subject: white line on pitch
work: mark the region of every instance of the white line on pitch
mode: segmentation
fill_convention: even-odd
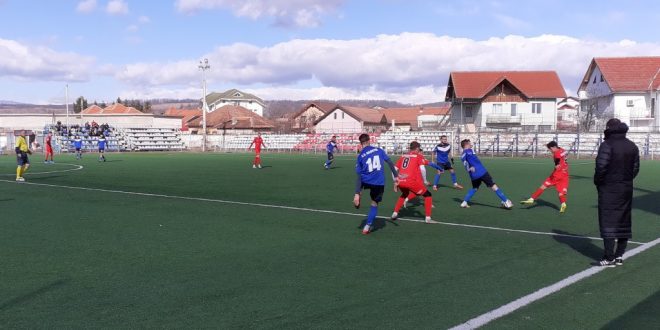
[[[158,194],[152,193],[136,192],[95,188],[71,186],[29,182],[24,182],[19,184],[40,186],[56,188],[90,191],[132,195],[173,199],[197,201],[239,205],[292,210],[321,213],[354,216],[364,217],[364,214],[327,210],[288,206],[258,203],[235,201],[216,199]],[[502,228],[496,227],[444,222],[438,222],[438,224],[451,226],[492,230],[510,232],[558,237],[563,237],[579,239],[598,240],[602,240],[601,238],[577,235],[554,233]],[[398,218],[398,221],[403,221],[425,223],[425,221],[420,219]],[[14,181],[6,180],[0,180],[0,182],[14,183]],[[628,241],[632,244],[645,244],[640,242]],[[378,218],[385,219],[390,217],[378,216]]]
[[[595,266],[575,274],[553,284],[540,289],[535,292],[515,300],[498,308],[483,314],[457,326],[451,328],[450,330],[454,330],[475,329],[483,326],[495,320],[511,313],[532,303],[559,291],[573,284],[590,277],[604,270],[606,267],[599,266]],[[655,246],[660,244],[660,237],[650,242],[646,243],[631,250],[626,253],[626,257],[630,258]]]
[[[27,172],[27,174],[34,175],[48,174],[57,173],[61,173],[74,171],[81,170],[84,168],[82,165],[66,163],[54,163],[56,164],[73,166],[73,168],[60,170],[56,170],[41,172]],[[16,174],[0,174],[0,176],[13,176]]]

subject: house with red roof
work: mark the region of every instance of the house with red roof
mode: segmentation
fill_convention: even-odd
[[[241,106],[231,105],[224,105],[206,114],[206,123],[208,134],[222,134],[226,133],[235,134],[251,134],[255,132],[270,132],[274,127],[274,123],[267,119],[259,115],[255,112]],[[190,129],[191,133],[200,134],[203,130],[202,115],[201,112],[188,120],[185,124]]]
[[[380,110],[371,108],[345,106],[337,105],[330,111],[321,116],[315,123],[315,131],[318,133],[336,133],[340,134],[345,133],[376,132],[387,130],[388,122],[384,114]]]
[[[472,132],[482,128],[501,129],[532,130],[555,130],[557,121],[557,100],[567,96],[564,88],[556,72],[552,71],[475,71],[471,72],[451,72],[445,97],[445,101],[451,103],[450,115],[452,124],[459,126],[465,131]]]
[[[602,123],[610,118],[615,117],[626,123],[630,126],[631,131],[656,131],[660,129],[660,117],[658,113],[658,102],[660,86],[660,56],[648,57],[593,58],[578,89],[578,94],[581,104],[581,110],[585,116],[596,116]]]
[[[557,104],[557,129],[567,131],[573,131],[578,128],[579,115],[578,113],[580,105],[580,102],[578,98],[573,96],[570,96],[565,98],[560,99]]]
[[[292,121],[292,129],[296,131],[305,132],[312,130],[317,120],[327,113],[335,109],[337,105],[336,103],[319,101],[315,101],[305,105],[293,116]]]

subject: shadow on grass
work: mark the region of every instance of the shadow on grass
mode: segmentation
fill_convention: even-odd
[[[644,195],[633,197],[633,207],[653,214],[660,215],[660,191],[653,191],[645,189],[639,188],[634,188],[636,191],[645,193]]]
[[[16,199],[10,198],[6,198],[4,199],[0,199],[0,202],[6,202],[13,201]]]
[[[560,208],[556,205],[552,203],[539,199],[540,200],[536,200],[534,204],[530,205],[522,205],[526,207],[521,208],[526,210],[533,209],[539,207],[547,207],[552,208],[558,211]]]
[[[0,312],[10,309],[15,306],[27,302],[36,298],[41,295],[53,290],[57,289],[57,288],[67,284],[71,279],[65,278],[47,284],[37,289],[15,298],[9,300],[0,304]]]
[[[645,329],[657,327],[660,322],[660,291],[657,291],[656,293],[644,300],[622,315],[613,320],[601,329]],[[656,326],[651,325],[656,324]]]
[[[119,159],[114,159],[110,160],[106,160],[105,162],[109,163],[116,162],[123,162],[123,160]]]
[[[603,249],[592,240],[584,238],[560,236],[552,236],[558,242],[566,245],[570,247],[577,252],[593,260],[597,260],[601,258],[603,254]],[[554,233],[562,235],[567,235],[582,236],[568,232],[560,230],[553,230]]]
[[[580,180],[591,180],[594,178],[589,176],[575,175],[570,175],[570,179],[573,180],[573,179]]]
[[[492,208],[499,209],[504,209],[500,206],[496,206],[485,204],[480,203],[472,201],[470,201],[469,204],[471,206],[480,206]],[[459,198],[453,198],[453,202],[454,201],[460,204],[463,200]]]
[[[373,225],[371,229],[371,233],[377,232],[379,230],[384,229],[387,225],[387,223],[394,224],[392,225],[398,226],[398,224],[397,223],[390,220],[387,220],[383,218],[378,218],[374,219]],[[363,219],[359,226],[358,225],[358,229],[362,229],[366,224],[367,219]]]

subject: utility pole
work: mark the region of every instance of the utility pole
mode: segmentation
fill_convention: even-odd
[[[202,118],[203,134],[202,151],[204,152],[206,151],[207,137],[206,115],[207,113],[208,107],[206,99],[207,92],[206,89],[206,71],[210,69],[207,57],[206,59],[200,60],[199,69],[201,69],[203,74],[202,89],[203,94],[202,97],[202,114],[203,114]]]
[[[65,93],[66,114],[66,122],[67,132],[69,129],[69,110],[68,91],[68,84],[66,84]]]

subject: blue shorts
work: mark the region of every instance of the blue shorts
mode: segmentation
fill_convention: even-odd
[[[332,152],[328,152],[327,155],[327,159],[329,160],[333,160],[334,158],[334,154]]]
[[[17,153],[17,164],[18,166],[29,165],[30,163],[28,158],[28,154],[24,152],[19,152],[21,153]]]

